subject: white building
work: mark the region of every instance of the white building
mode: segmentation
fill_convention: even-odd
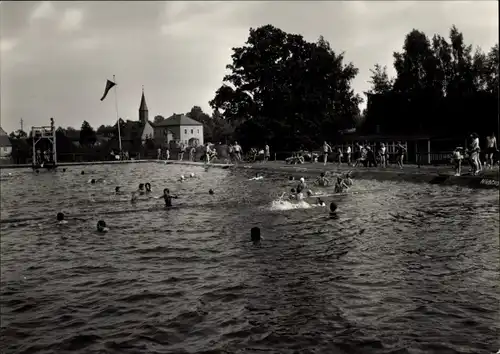
[[[178,143],[182,143],[188,146],[196,146],[204,144],[203,135],[204,137],[203,126],[200,122],[181,114],[174,114],[174,115],[158,123],[154,124],[154,133],[155,141],[159,144],[171,145],[171,142]]]
[[[5,159],[5,158],[9,158],[11,157],[12,149],[12,145],[9,138],[8,134],[0,127],[0,158]]]

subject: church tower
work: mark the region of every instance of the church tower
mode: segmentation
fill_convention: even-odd
[[[148,115],[148,109],[145,98],[144,91],[144,87],[142,87],[142,95],[139,110],[139,120],[142,124],[143,123],[147,122],[149,118]]]

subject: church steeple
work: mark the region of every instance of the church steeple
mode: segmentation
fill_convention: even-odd
[[[142,95],[139,110],[139,121],[143,123],[147,122],[148,120],[148,109],[145,98],[144,91],[144,85],[142,88]]]

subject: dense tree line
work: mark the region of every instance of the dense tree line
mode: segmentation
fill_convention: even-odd
[[[422,32],[414,29],[406,35],[402,51],[393,53],[396,76],[392,78],[387,74],[387,68],[377,64],[372,71],[371,81],[372,87],[369,93],[365,131],[375,131],[375,125],[382,126],[382,132],[402,133],[417,132],[448,135],[476,131],[488,134],[498,130],[498,73],[499,51],[498,44],[494,45],[486,54],[479,48],[473,49],[472,45],[465,44],[463,34],[454,26],[450,29],[449,40],[437,34],[430,39]]]

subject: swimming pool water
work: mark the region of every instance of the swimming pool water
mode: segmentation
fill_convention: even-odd
[[[35,174],[21,170],[1,171],[1,220],[44,215],[47,219],[1,224],[1,329],[2,353],[418,353],[494,353],[500,348],[498,191],[391,182],[356,181],[353,190],[361,193],[329,198],[338,204],[338,219],[329,219],[326,208],[271,211],[271,201],[293,186],[284,175],[267,175],[261,181],[249,181],[252,171],[154,164],[73,167],[64,172]],[[165,211],[162,199],[140,199],[134,207],[129,201],[130,193],[141,182],[151,182],[154,196],[160,196],[165,186],[180,197],[172,202],[178,207]],[[264,240],[259,248],[249,243],[251,226],[260,226]],[[100,218],[107,222],[110,232],[98,235],[95,225]],[[65,211],[69,224],[56,226],[55,213]],[[196,177],[181,183],[177,179],[194,171]],[[123,196],[112,195],[117,184],[125,191]],[[90,185],[90,178],[104,178],[106,182]]]

